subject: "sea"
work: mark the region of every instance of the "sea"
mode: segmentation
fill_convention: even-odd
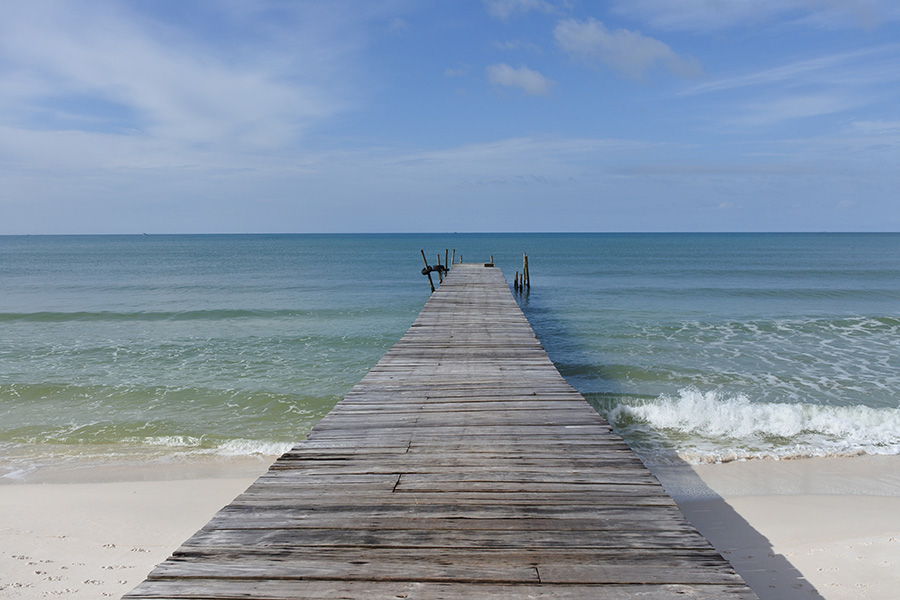
[[[852,233],[696,234],[449,234],[0,236],[0,483],[28,482],[50,467],[182,463],[194,460],[278,456],[303,437],[406,331],[430,294],[421,253],[433,264],[447,254],[467,262],[495,261],[510,283],[528,253],[531,288],[514,295],[557,368],[648,463],[696,463],[900,453],[900,234]]]

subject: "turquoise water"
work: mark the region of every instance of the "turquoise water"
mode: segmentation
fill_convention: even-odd
[[[278,454],[304,435],[408,328],[429,294],[419,251],[425,249],[431,261],[447,247],[473,262],[493,257],[510,281],[528,251],[534,287],[518,300],[546,349],[563,373],[648,460],[718,461],[737,458],[900,453],[900,234],[436,234],[424,235],[128,236],[0,237],[0,475],[21,479],[51,460],[171,460],[172,456]]]

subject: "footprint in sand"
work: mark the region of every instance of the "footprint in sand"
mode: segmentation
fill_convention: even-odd
[[[72,594],[78,593],[79,589],[75,588],[75,589],[67,588],[63,590],[56,590],[46,591],[42,594],[45,596],[56,596]]]
[[[12,583],[7,585],[6,587],[16,589],[28,588],[33,587],[32,584],[25,583],[19,582],[14,582]]]

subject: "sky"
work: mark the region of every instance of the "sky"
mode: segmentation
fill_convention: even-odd
[[[900,2],[893,0],[68,0],[6,0],[0,4],[0,234],[115,233],[633,231],[900,231]]]

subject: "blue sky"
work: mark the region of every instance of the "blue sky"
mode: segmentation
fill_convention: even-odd
[[[0,234],[51,233],[538,231],[900,231],[900,3],[893,0],[257,0],[10,0],[0,4]]]

